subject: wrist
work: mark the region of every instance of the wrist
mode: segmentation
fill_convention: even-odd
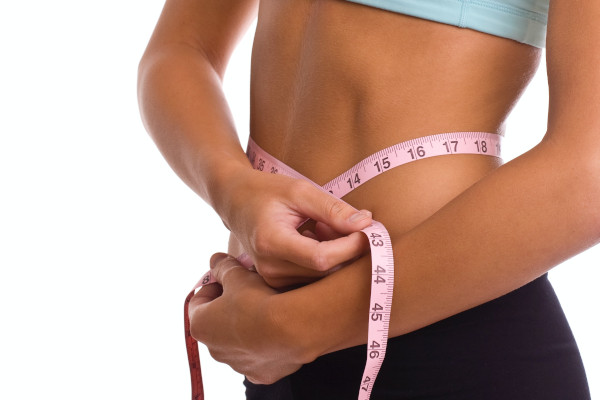
[[[306,364],[312,362],[325,352],[316,345],[320,342],[314,339],[314,325],[312,325],[310,320],[303,320],[304,313],[297,312],[299,304],[293,304],[293,296],[288,295],[293,292],[286,292],[271,297],[268,302],[267,313],[269,320],[269,325],[275,333],[274,337],[278,340],[280,348],[285,349],[286,356],[292,361],[299,364]]]
[[[214,157],[214,162],[205,163],[200,168],[202,172],[207,178],[204,183],[204,190],[206,194],[206,199],[209,204],[221,218],[226,226],[229,227],[229,219],[230,211],[235,207],[232,202],[236,197],[236,189],[239,187],[238,180],[241,176],[245,176],[247,172],[252,172],[253,170],[245,156],[242,158],[236,158],[225,155],[220,157],[218,156]],[[217,162],[223,159],[227,156],[227,162]],[[205,166],[210,163],[210,167]]]
[[[270,300],[270,318],[287,346],[294,350],[293,357],[304,364],[314,361],[318,357],[336,351],[366,343],[368,323],[371,268],[370,256],[366,255],[338,271],[312,284],[274,296]]]

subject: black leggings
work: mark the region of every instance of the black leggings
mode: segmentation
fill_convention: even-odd
[[[576,343],[552,286],[545,275],[531,283],[502,297],[405,335],[390,339],[387,355],[373,389],[371,400],[434,400],[585,400],[590,398],[585,372]],[[356,399],[366,357],[366,344],[325,355],[272,385],[255,385],[245,381],[247,400],[343,400]]]

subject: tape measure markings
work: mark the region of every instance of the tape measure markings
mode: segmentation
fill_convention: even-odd
[[[434,135],[415,139],[394,145],[378,152],[361,161],[344,173],[322,186],[337,197],[341,198],[357,187],[382,173],[413,161],[442,155],[463,154],[478,154],[494,156],[500,156],[500,136],[483,132],[461,132]],[[432,150],[425,151],[423,147],[428,142]],[[461,138],[463,143],[459,150],[459,143]],[[477,139],[473,142],[468,142],[467,139]],[[363,175],[357,175],[362,168]]]

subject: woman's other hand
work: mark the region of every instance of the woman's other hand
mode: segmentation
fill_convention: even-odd
[[[189,305],[189,312],[192,337],[205,344],[215,360],[228,364],[236,371],[245,375],[251,382],[261,384],[270,384],[298,370],[308,360],[302,360],[299,355],[298,347],[286,342],[285,329],[273,321],[268,302],[279,293],[267,285],[259,275],[249,271],[228,254],[218,253],[211,258],[211,270],[218,283],[207,285],[201,288],[192,299]]]

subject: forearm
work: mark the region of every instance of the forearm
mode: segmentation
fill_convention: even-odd
[[[164,157],[181,179],[220,213],[218,195],[240,168],[251,169],[238,138],[230,111],[223,92],[221,78],[206,57],[198,50],[186,44],[172,45],[148,51],[140,63],[138,93],[142,117],[146,127]]]
[[[568,143],[545,141],[526,154],[501,167],[474,185],[416,228],[401,237],[392,238],[395,262],[395,282],[390,331],[390,336],[396,336],[409,332],[493,299],[514,290],[541,275],[565,259],[595,244],[600,236],[600,188],[597,168],[590,154],[577,153]],[[356,263],[312,285],[274,297],[273,303],[276,310],[295,310],[282,318],[291,328],[287,334],[299,341],[305,360],[321,354],[366,342],[368,307],[370,287],[370,259],[364,257]]]

